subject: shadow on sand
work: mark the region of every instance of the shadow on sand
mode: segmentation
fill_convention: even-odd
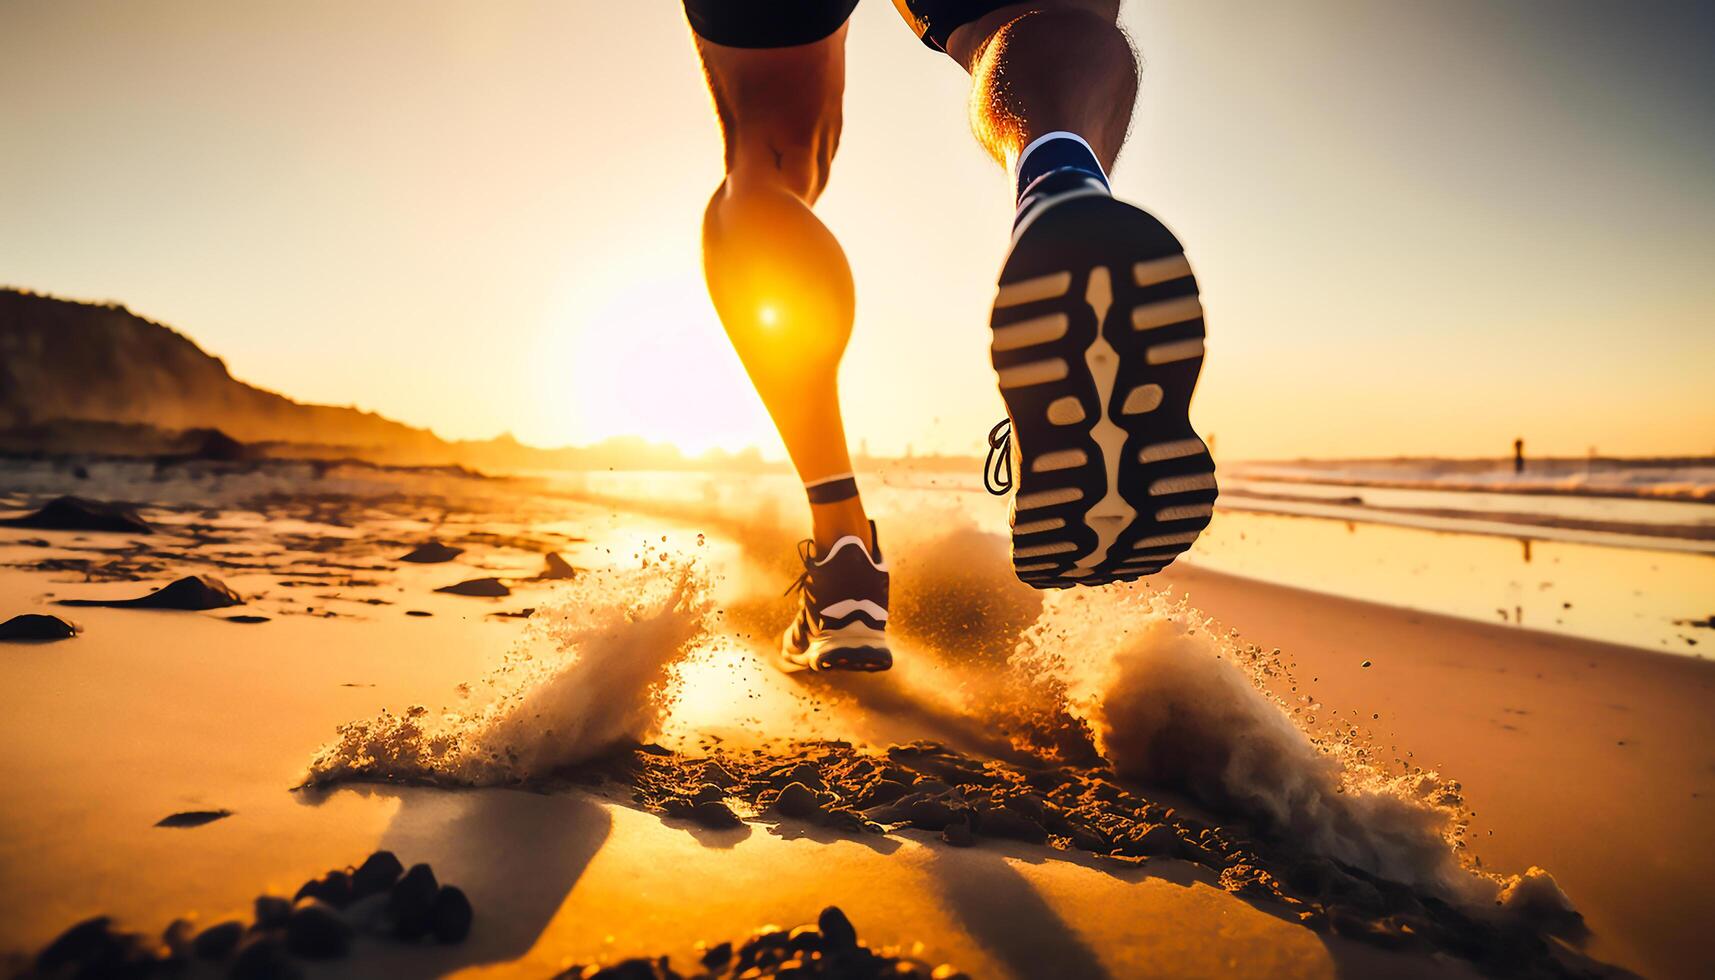
[[[362,954],[336,965],[330,976],[423,976],[444,974],[473,965],[514,961],[532,949],[612,831],[612,818],[601,805],[580,794],[546,794],[510,789],[463,790],[353,783],[329,789],[303,791],[302,802],[312,807],[341,792],[396,799],[399,807],[377,848],[393,851],[406,864],[429,863],[442,884],[456,884],[467,893],[478,915],[469,940],[455,947],[370,942]],[[507,908],[505,916],[483,915],[484,909]]]

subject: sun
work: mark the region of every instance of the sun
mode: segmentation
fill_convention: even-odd
[[[531,382],[535,389],[533,418],[519,429],[526,441],[584,445],[615,436],[634,436],[671,443],[689,455],[715,448],[735,450],[756,444],[769,453],[778,440],[725,335],[699,277],[640,279],[610,292],[590,307],[555,310],[545,321],[532,354]],[[760,312],[765,322],[779,315],[771,306]]]

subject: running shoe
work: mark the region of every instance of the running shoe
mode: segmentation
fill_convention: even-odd
[[[868,544],[853,534],[837,539],[825,555],[817,555],[813,540],[800,541],[799,554],[805,570],[786,594],[796,591],[801,601],[795,620],[783,635],[779,663],[785,672],[838,670],[871,672],[888,670],[893,663],[885,632],[888,618],[889,576],[872,521]]]
[[[1015,491],[1010,508],[1013,564],[1019,579],[1041,589],[1129,580],[1159,571],[1190,547],[1209,522],[1217,493],[1213,459],[1188,419],[1189,404],[1203,360],[1205,325],[1196,282],[1178,239],[1152,215],[1113,198],[1100,180],[1065,171],[1040,180],[1022,202],[991,316],[992,360],[1008,415],[990,434],[990,457],[984,479],[992,493]]]

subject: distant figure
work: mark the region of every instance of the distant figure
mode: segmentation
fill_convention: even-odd
[[[1514,467],[1515,475],[1522,474],[1524,467],[1524,454],[1523,450],[1524,442],[1521,438],[1516,438],[1514,442]]]
[[[973,77],[968,109],[975,137],[996,161],[1011,170],[1015,210],[1010,244],[991,313],[991,359],[1008,416],[990,430],[985,485],[998,496],[1016,488],[1011,513],[1013,567],[1019,578],[1039,589],[1110,583],[1157,572],[1189,547],[1209,521],[1216,491],[1213,459],[1188,422],[1188,406],[1204,355],[1204,320],[1196,283],[1178,240],[1153,216],[1113,198],[1107,174],[1128,132],[1137,91],[1137,58],[1117,23],[1119,0],[894,0],[924,45],[951,57]],[[835,382],[853,323],[854,283],[841,246],[810,210],[826,186],[840,135],[848,18],[857,0],[683,0],[723,133],[726,174],[704,213],[704,272],[719,317],[784,443],[808,496],[813,536],[801,543],[800,608],[782,640],[780,665],[789,670],[887,670],[893,662],[886,638],[890,581],[875,529],[858,494]],[[909,144],[895,144],[886,158],[898,182],[930,183],[936,161]],[[905,212],[886,198],[868,206],[894,225],[903,248],[919,225],[943,216]],[[916,275],[926,301],[944,286],[931,259]]]

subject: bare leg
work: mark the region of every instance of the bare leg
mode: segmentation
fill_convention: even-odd
[[[1039,135],[1060,130],[1075,132],[1089,142],[1104,168],[1111,168],[1127,134],[1138,83],[1136,56],[1117,22],[1118,0],[1061,0],[1049,3],[1021,4],[1003,8],[953,31],[947,49],[973,75],[969,117],[977,139],[998,162],[1010,167],[1024,148]]]
[[[799,476],[807,485],[850,474],[852,468],[838,402],[837,371],[852,328],[854,303],[851,271],[839,243],[810,210],[826,183],[840,132],[846,28],[820,41],[787,48],[757,49],[727,47],[696,38],[726,140],[726,175],[705,212],[703,235],[705,276],[713,303],[737,352],[777,428]],[[847,533],[869,541],[867,518],[856,493],[842,500],[811,505],[815,541],[822,551]]]

